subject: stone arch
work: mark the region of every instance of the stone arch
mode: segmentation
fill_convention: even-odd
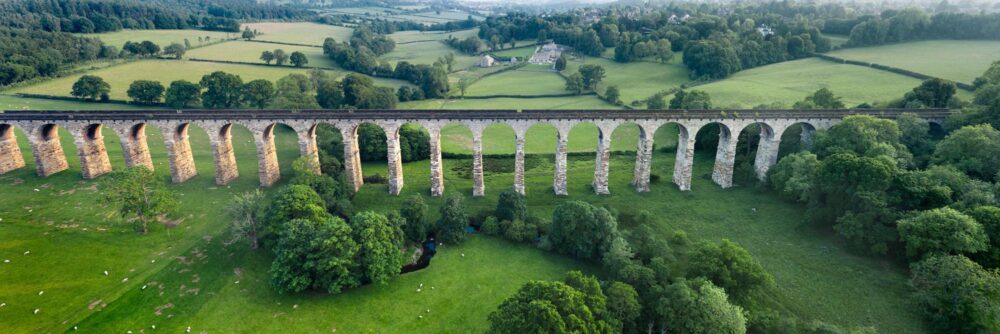
[[[618,156],[627,155],[631,157],[634,154],[637,158],[628,160],[633,162],[632,166],[625,165],[624,168],[617,168],[609,169],[608,179],[613,175],[629,175],[633,176],[632,185],[636,184],[636,177],[637,173],[642,173],[643,168],[640,164],[644,163],[639,156],[645,151],[645,145],[652,142],[651,137],[644,126],[635,121],[625,121],[613,127],[610,134],[609,147],[612,156]]]
[[[291,165],[299,153],[279,152],[277,146],[285,146],[285,141],[291,141],[287,138],[291,133],[295,133],[293,142],[298,142],[298,132],[290,125],[283,122],[259,122],[246,125],[254,135],[254,139],[257,147],[258,171],[258,177],[262,186],[269,187],[275,184],[281,177],[282,170],[286,170],[286,174],[291,172]],[[280,145],[276,144],[279,142],[283,143]],[[280,155],[283,159],[279,158]]]
[[[26,165],[15,135],[15,128],[13,124],[0,123],[0,175],[5,174],[11,171],[22,168]]]
[[[130,128],[128,135],[130,139],[135,140],[139,139],[141,137],[145,137],[146,133],[146,123],[137,123]]]
[[[567,176],[573,169],[578,169],[595,171],[598,165],[594,155],[588,153],[596,153],[598,148],[598,141],[602,139],[601,130],[597,123],[590,120],[580,120],[571,124],[565,128],[566,138],[566,166]],[[566,185],[567,189],[576,189],[580,191],[593,191],[593,180],[588,180],[585,178],[567,178]]]
[[[59,125],[53,123],[49,123],[41,126],[39,130],[37,135],[39,140],[48,141],[55,139],[59,139],[58,138]]]
[[[947,132],[941,121],[928,119],[929,129],[929,133],[931,137],[936,140],[939,140],[944,138]]]
[[[778,138],[780,141],[778,148],[778,159],[792,153],[804,150],[811,150],[817,128],[815,125],[807,121],[801,121],[792,123],[785,126]]]
[[[735,138],[737,140],[733,163],[732,174],[730,177],[730,183],[737,181],[751,181],[757,178],[757,170],[768,161],[762,158],[770,154],[771,144],[776,142],[778,134],[774,126],[766,122],[757,121],[745,124]]]

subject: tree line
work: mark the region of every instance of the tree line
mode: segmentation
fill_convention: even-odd
[[[911,113],[894,120],[852,115],[828,130],[817,132],[814,143],[808,149],[785,156],[769,172],[768,185],[783,196],[806,204],[808,220],[820,228],[832,230],[860,251],[909,262],[916,299],[935,331],[960,333],[993,332],[1000,330],[996,312],[1000,309],[1000,195],[997,188],[1000,166],[1000,121],[1000,65],[999,61],[983,76],[972,103],[946,121],[944,134],[934,135],[928,122]],[[948,106],[955,89],[935,80],[929,80],[895,103],[928,107]]]
[[[381,47],[382,52],[391,52],[390,45],[395,46],[390,38],[380,35],[376,37],[369,33],[360,33],[356,31],[350,43],[344,42],[338,43],[332,38],[325,39],[323,46],[324,53],[340,66],[346,69],[379,77],[394,78],[410,82],[418,87],[421,91],[422,97],[415,94],[400,94],[399,99],[409,95],[408,100],[445,97],[450,89],[447,74],[447,68],[451,66],[452,62],[439,62],[434,65],[414,64],[404,61],[397,63],[395,67],[386,61],[377,61],[378,56],[369,46]]]
[[[936,39],[986,39],[993,40],[1000,39],[1000,14],[992,13],[973,14],[944,12],[931,15],[919,9],[912,8],[900,10],[886,10],[877,15],[859,18],[849,31],[848,46],[866,46],[887,44],[917,40]]]
[[[113,47],[105,45],[99,40],[91,38],[84,38],[65,33],[59,33],[31,30],[0,28],[0,86],[7,85],[39,77],[52,76],[64,69],[82,62],[117,56],[118,51]]]

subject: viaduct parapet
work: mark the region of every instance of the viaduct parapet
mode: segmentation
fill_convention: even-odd
[[[723,188],[731,187],[737,139],[742,129],[755,124],[760,126],[761,134],[754,164],[757,176],[762,180],[777,160],[779,143],[785,130],[798,123],[803,126],[803,140],[807,140],[815,130],[827,129],[849,115],[868,115],[884,118],[895,118],[906,112],[914,113],[931,122],[940,124],[951,112],[946,109],[850,109],[846,110],[653,110],[632,111],[612,110],[309,110],[204,110],[8,111],[0,113],[0,175],[26,166],[14,134],[14,128],[20,128],[27,134],[38,175],[45,177],[69,168],[59,139],[58,128],[63,127],[72,134],[80,161],[82,178],[91,179],[110,172],[111,168],[101,132],[102,127],[111,128],[120,138],[127,166],[153,166],[144,131],[151,125],[163,133],[173,183],[181,183],[197,175],[188,134],[191,124],[207,131],[212,147],[216,183],[223,186],[239,176],[230,133],[233,125],[242,125],[251,131],[257,148],[258,176],[262,186],[267,187],[278,181],[280,176],[273,134],[275,125],[284,124],[294,129],[298,137],[300,154],[319,163],[315,129],[320,124],[328,124],[340,130],[344,142],[343,162],[348,180],[356,191],[363,183],[357,133],[359,124],[371,123],[383,128],[387,138],[388,187],[390,194],[398,195],[404,185],[399,130],[403,124],[412,123],[420,125],[430,133],[431,194],[438,197],[445,193],[441,159],[441,128],[449,124],[460,124],[472,131],[473,165],[473,196],[484,196],[482,135],[485,127],[497,123],[509,125],[515,132],[515,155],[514,190],[524,193],[524,146],[527,129],[538,124],[549,124],[557,130],[553,189],[556,194],[566,195],[567,146],[570,130],[577,124],[592,123],[599,129],[592,186],[597,194],[609,194],[608,183],[611,135],[616,128],[625,124],[637,124],[640,130],[632,185],[639,192],[648,191],[655,131],[663,125],[676,124],[679,129],[673,181],[682,190],[690,190],[695,142],[695,136],[702,127],[718,123],[720,132],[712,180]]]

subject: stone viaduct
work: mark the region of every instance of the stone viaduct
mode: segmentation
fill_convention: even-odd
[[[90,111],[8,111],[0,113],[0,174],[24,167],[25,163],[14,134],[15,126],[28,135],[38,176],[46,176],[68,169],[67,163],[57,130],[62,126],[72,134],[80,161],[83,178],[91,179],[112,171],[101,132],[102,127],[109,127],[119,136],[127,165],[154,168],[144,132],[148,126],[156,127],[163,133],[173,182],[181,183],[195,176],[196,171],[188,136],[190,125],[194,124],[208,132],[214,154],[215,182],[223,186],[239,176],[231,139],[231,127],[235,124],[251,129],[256,144],[260,184],[265,187],[273,185],[280,176],[272,130],[278,124],[285,124],[297,132],[301,155],[319,162],[315,131],[317,124],[326,123],[340,129],[344,144],[344,164],[348,179],[357,190],[363,183],[356,128],[363,123],[374,123],[384,130],[387,138],[388,186],[390,194],[399,194],[404,185],[402,162],[400,155],[399,127],[408,123],[419,124],[430,133],[431,194],[438,197],[444,193],[440,140],[442,127],[448,124],[460,124],[472,131],[474,196],[484,196],[482,141],[483,128],[495,123],[507,124],[515,131],[516,144],[514,189],[524,194],[524,152],[525,134],[531,126],[541,123],[550,124],[558,130],[553,188],[556,194],[566,195],[567,144],[570,130],[579,123],[592,123],[599,128],[592,186],[597,194],[609,194],[608,182],[611,134],[618,126],[629,123],[638,124],[640,131],[632,185],[639,192],[649,191],[654,132],[662,125],[677,124],[679,135],[672,181],[682,190],[690,190],[696,132],[704,126],[719,123],[720,134],[712,180],[723,188],[731,187],[737,138],[744,128],[757,123],[762,130],[754,165],[759,178],[763,179],[776,162],[782,133],[792,125],[802,124],[804,141],[816,130],[829,128],[847,116],[861,114],[892,119],[905,112],[913,112],[934,123],[941,123],[950,112],[945,109],[902,110],[898,109],[857,109],[853,110],[688,110],[684,111],[610,110],[557,111],[553,110],[478,110],[456,111],[428,110],[312,110],[290,111],[226,110]]]

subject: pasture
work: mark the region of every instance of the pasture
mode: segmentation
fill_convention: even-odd
[[[512,70],[482,78],[469,86],[465,94],[469,96],[514,95],[530,96],[537,95],[565,94],[569,93],[565,88],[565,80],[556,73],[543,66],[527,66],[516,70]],[[454,94],[461,94],[456,88]],[[500,67],[509,65],[496,65]]]
[[[451,31],[447,32],[439,31],[400,31],[387,35],[397,43],[397,49],[400,45],[399,44],[411,43],[417,41],[442,40],[452,37],[462,39],[477,35],[479,29],[465,29],[467,30]]]
[[[188,29],[186,30],[122,30],[114,32],[86,34],[77,34],[86,37],[98,38],[106,44],[114,46],[120,49],[127,41],[139,42],[148,40],[157,44],[162,48],[172,43],[178,43],[183,45],[186,38],[194,48],[210,43],[219,41],[224,39],[239,38],[239,33],[209,31]],[[199,38],[204,39],[199,42]]]
[[[970,84],[988,68],[992,62],[997,61],[1000,56],[1000,41],[956,40],[934,40],[903,43],[882,46],[842,49],[828,53],[829,55],[850,60],[856,60],[900,68],[949,80]]]
[[[620,107],[609,104],[595,96],[588,95],[584,96],[531,98],[501,98],[479,99],[467,99],[455,98],[447,100],[428,100],[399,103],[399,109],[619,109]]]
[[[272,51],[278,49],[284,50],[287,55],[297,51],[305,54],[308,60],[308,66],[331,68],[337,67],[336,63],[324,54],[322,48],[299,46],[274,44],[270,43],[250,42],[240,40],[218,44],[189,51],[185,55],[186,58],[254,63],[265,64],[260,58],[262,51]],[[283,66],[291,67],[290,63]]]
[[[212,160],[207,135],[195,127],[190,132],[199,177],[171,187],[181,193],[183,212],[170,220],[179,224],[171,228],[157,227],[147,236],[137,235],[114,219],[94,195],[100,181],[80,180],[71,137],[63,131],[61,137],[72,169],[48,178],[34,177],[31,156],[23,132],[17,134],[29,166],[0,178],[8,194],[0,204],[1,228],[5,236],[0,243],[0,257],[13,260],[0,271],[0,298],[8,304],[4,311],[25,314],[8,324],[13,331],[64,332],[75,326],[84,331],[115,332],[149,330],[184,331],[254,331],[275,332],[313,328],[353,332],[481,332],[487,324],[485,317],[500,301],[529,279],[559,279],[567,269],[580,269],[597,273],[591,267],[529,247],[478,236],[458,247],[443,246],[430,269],[400,277],[384,286],[368,286],[332,296],[321,293],[278,295],[268,287],[269,256],[262,251],[251,252],[244,243],[228,244],[223,207],[232,195],[257,186],[254,147],[247,130],[236,127],[233,142],[242,176],[231,186],[217,187],[212,184]],[[569,199],[611,206],[631,215],[644,208],[659,217],[654,230],[665,238],[677,229],[686,230],[694,240],[732,239],[747,248],[776,278],[778,289],[771,295],[801,317],[850,326],[873,325],[883,332],[926,333],[916,308],[911,305],[904,271],[876,260],[852,254],[830,234],[800,225],[801,207],[746,185],[724,191],[710,182],[713,150],[698,150],[692,192],[680,192],[669,181],[673,165],[673,151],[666,144],[654,153],[652,173],[658,177],[649,193],[635,193],[630,186],[634,154],[614,155],[611,164],[611,196],[593,195],[589,185],[595,165],[591,155],[569,157],[569,197],[554,196],[551,191],[553,169],[551,156],[528,156],[526,183],[532,213],[548,217],[556,205]],[[366,184],[353,200],[358,209],[384,212],[398,208],[402,200],[413,193],[428,194],[429,168],[427,160],[404,164],[406,184],[403,196],[386,196],[384,184]],[[487,197],[467,199],[471,212],[494,209],[498,192],[511,186],[513,175],[501,158],[486,172]],[[446,190],[470,194],[472,183],[466,171],[471,159],[444,160]],[[278,153],[285,179],[298,148],[290,129],[276,131]],[[158,175],[167,178],[166,160],[161,137],[155,130],[148,134]],[[115,169],[123,165],[117,138],[105,131],[106,144]],[[385,163],[365,163],[364,175],[385,174]],[[634,144],[634,137],[614,134],[613,145]],[[433,209],[444,201],[440,198],[428,198]],[[580,125],[570,136],[582,138]],[[529,142],[540,136],[529,133]]]
[[[306,22],[262,22],[244,24],[243,28],[249,28],[261,33],[254,39],[264,41],[270,41],[314,45],[322,45],[326,37],[332,37],[339,42],[349,40],[354,29],[344,27]]]
[[[776,103],[788,107],[821,88],[828,88],[848,106],[852,107],[861,103],[884,102],[901,97],[907,92],[920,84],[922,80],[861,66],[834,63],[819,59],[809,58],[763,66],[739,72],[726,79],[690,88],[708,92],[714,106],[725,108],[750,108],[760,105],[771,105]]]
[[[582,60],[576,59],[569,61],[563,73],[567,75],[577,72],[580,65],[587,64],[594,64],[602,66],[605,70],[606,76],[598,86],[598,91],[603,94],[606,87],[614,85],[618,87],[621,93],[621,100],[627,104],[635,100],[643,100],[659,92],[679,87],[684,83],[689,81],[687,68],[681,62],[682,54],[676,53],[669,63],[642,62],[620,63],[609,59],[597,57],[587,57]]]
[[[453,66],[453,71],[456,70],[469,67],[476,63],[477,57],[467,55],[452,48],[440,41],[435,40],[431,41],[420,41],[403,44],[397,44],[394,50],[379,57],[379,60],[387,61],[394,65],[401,61],[406,61],[412,64],[422,64],[431,65],[440,58],[444,57],[449,53],[454,54],[456,62]]]
[[[130,84],[136,80],[158,80],[166,86],[174,80],[187,80],[195,83],[199,82],[202,76],[217,71],[223,71],[228,73],[240,75],[244,82],[259,79],[265,79],[273,81],[292,73],[306,74],[306,69],[287,67],[250,65],[170,60],[144,60],[89,72],[87,74],[100,76],[111,85],[110,98],[115,99],[129,99],[126,93]],[[30,86],[16,88],[11,92],[17,92],[63,96],[69,96],[73,83],[83,75],[78,74],[55,79]],[[376,84],[396,88],[407,83],[398,80],[375,78]],[[337,77],[347,74],[340,71],[329,71]]]

